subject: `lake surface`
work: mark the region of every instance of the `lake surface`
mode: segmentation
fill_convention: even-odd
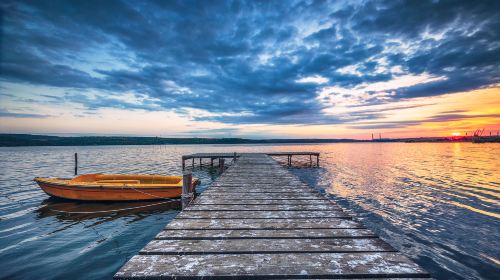
[[[350,211],[384,239],[428,270],[437,279],[500,279],[500,144],[442,143],[345,143],[337,144],[291,145],[217,145],[38,147],[0,148],[0,279],[110,279],[115,272],[159,232],[179,211],[180,206],[178,200],[134,203],[80,203],[49,198],[32,180],[36,176],[73,177],[73,153],[79,153],[79,173],[132,173],[181,174],[181,155],[197,152],[258,152],[281,151],[316,151],[321,153],[320,168],[307,168],[309,158],[293,158],[297,167],[291,170],[302,179]],[[214,170],[195,168],[193,174],[202,180],[201,190],[207,187],[216,176]]]

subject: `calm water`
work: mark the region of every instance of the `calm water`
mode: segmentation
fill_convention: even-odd
[[[73,152],[79,152],[80,173],[144,173],[181,174],[180,159],[182,154],[214,151],[235,152],[300,151],[321,151],[321,168],[293,168],[294,173],[344,207],[349,209],[368,226],[397,248],[423,266],[437,279],[500,279],[500,144],[442,143],[431,144],[411,143],[367,143],[363,144],[278,145],[133,146],[0,148],[0,279],[109,279],[133,255],[158,233],[179,211],[179,201],[162,201],[143,203],[80,203],[51,199],[38,188],[32,180],[36,176],[72,177],[73,168]],[[216,176],[209,170],[194,169],[194,175],[202,179],[203,190]],[[69,214],[66,212],[90,212],[104,211],[100,213]],[[127,211],[105,212],[124,208],[135,208]],[[298,164],[308,159],[296,159]]]

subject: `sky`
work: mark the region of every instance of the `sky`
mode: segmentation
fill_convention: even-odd
[[[0,106],[0,133],[62,134],[67,135],[133,135],[177,137],[314,138],[345,138],[370,139],[372,133],[387,137],[446,136],[456,133],[464,134],[482,128],[495,134],[500,128],[500,1],[213,1],[7,1],[1,1]]]

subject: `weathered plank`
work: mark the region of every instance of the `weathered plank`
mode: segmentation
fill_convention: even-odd
[[[198,210],[209,211],[303,211],[307,210],[311,211],[336,210],[340,210],[341,208],[335,205],[323,204],[297,205],[291,204],[286,205],[286,204],[277,205],[275,204],[252,204],[230,205],[217,204],[217,205],[198,204],[194,204],[185,209],[184,211]]]
[[[322,195],[314,193],[308,193],[304,194],[298,193],[227,193],[219,194],[213,193],[209,195],[212,197],[223,197],[229,200],[234,199],[267,199],[265,200],[272,199],[304,199],[325,198]],[[202,193],[200,197],[208,196],[208,194]]]
[[[331,211],[184,211],[178,214],[176,218],[179,219],[232,219],[263,219],[278,218],[276,219],[291,218],[351,218],[351,216],[340,210],[333,210]]]
[[[226,229],[222,230],[165,230],[159,233],[156,237],[156,239],[249,239],[285,239],[306,238],[310,239],[317,238],[359,238],[376,237],[372,231],[368,229],[298,229],[278,230],[274,229],[262,230],[245,229],[233,230]]]
[[[140,254],[180,254],[232,254],[265,253],[309,253],[320,252],[327,253],[350,252],[394,252],[395,250],[385,242],[378,238],[348,239],[260,239],[256,240],[248,239],[239,240],[235,239],[223,240],[154,240],[147,244],[140,252]]]
[[[260,204],[258,205],[267,204],[301,204],[308,205],[319,204],[323,204],[334,205],[326,199],[322,198],[310,199],[278,199],[259,201],[254,200],[250,199],[235,199],[229,200],[223,197],[218,197],[204,196],[196,200],[196,204]]]
[[[221,182],[211,186],[212,187],[207,190],[221,190],[218,188],[232,188],[236,189],[241,188],[239,189],[252,188],[259,188],[263,189],[265,188],[269,189],[282,188],[292,189],[291,188],[295,189],[299,188],[306,189],[312,189],[308,186],[303,184],[290,184],[287,182],[282,182],[274,184],[262,184],[244,183],[236,184],[228,182],[224,183]]]
[[[211,254],[189,255],[136,255],[114,276],[119,279],[138,277],[145,279],[151,278],[176,279],[184,277],[191,277],[197,279],[233,279],[237,275],[241,277],[270,278],[279,276],[280,278],[313,277],[325,278],[325,276],[346,278],[363,277],[428,277],[427,273],[417,265],[399,253],[389,252],[381,252],[377,253],[312,253],[278,254]]]
[[[208,194],[212,194],[223,193],[225,194],[238,193],[289,193],[310,194],[318,194],[310,188],[295,188],[291,187],[285,188],[261,188],[257,186],[256,187],[248,188],[221,187],[210,189],[204,192],[204,193]]]
[[[228,188],[232,187],[233,188],[253,188],[257,187],[262,188],[287,188],[291,189],[296,188],[302,188],[311,189],[311,188],[303,183],[299,183],[293,182],[286,180],[280,180],[279,182],[275,183],[249,183],[248,181],[243,183],[237,183],[228,181],[224,181],[213,183],[216,185],[212,185],[213,189],[218,189],[222,187]]]
[[[214,219],[210,220],[204,219],[173,219],[166,227],[166,229],[295,229],[306,228],[310,229],[319,228],[365,228],[360,222],[346,219],[330,218],[321,218],[315,219],[311,218],[309,219]]]

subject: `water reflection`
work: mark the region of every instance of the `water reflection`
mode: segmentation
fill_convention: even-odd
[[[36,210],[37,218],[41,219],[49,217],[54,217],[63,222],[74,222],[99,218],[104,219],[100,222],[107,222],[124,217],[131,216],[135,216],[134,222],[139,220],[152,214],[164,212],[168,210],[180,211],[182,206],[179,199],[130,202],[82,202],[55,198],[51,197],[42,201],[40,207]]]

